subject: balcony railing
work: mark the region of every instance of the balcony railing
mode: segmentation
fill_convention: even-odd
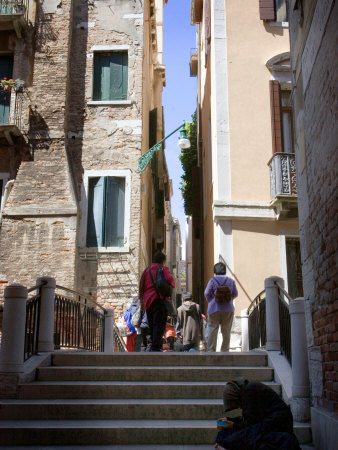
[[[13,145],[13,136],[25,135],[26,121],[24,115],[28,105],[29,100],[28,97],[28,92],[22,87],[18,89],[13,88],[7,92],[0,87],[0,138],[5,137],[10,145]]]
[[[197,76],[198,72],[198,55],[197,50],[196,48],[192,48],[190,52],[190,76]]]
[[[29,6],[30,0],[0,0],[0,22],[5,22],[11,24],[11,28],[14,29],[18,37],[21,38],[22,36],[21,30],[27,26],[29,22],[29,13],[30,15]]]
[[[269,162],[270,169],[271,183],[271,198],[273,199],[280,195],[293,196],[297,196],[297,187],[296,170],[295,155],[292,153],[275,153]]]
[[[14,14],[25,15],[28,11],[29,0],[0,0],[0,14],[3,15],[12,15]]]

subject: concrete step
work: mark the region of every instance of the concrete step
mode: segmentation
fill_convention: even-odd
[[[223,353],[207,352],[203,352],[199,353],[195,352],[187,353],[183,352],[145,353],[115,353],[112,355],[100,354],[93,352],[68,352],[62,351],[53,353],[53,365],[56,366],[163,366],[191,366],[195,365],[200,366],[263,366],[267,365],[267,356],[265,352],[257,350],[249,352],[227,352]]]
[[[210,445],[106,445],[99,445],[91,446],[83,445],[77,446],[34,446],[34,450],[211,450]],[[2,446],[1,448],[4,450],[32,450],[32,446]],[[313,450],[316,448],[311,445],[306,444],[301,446],[301,450]]]
[[[102,382],[86,381],[88,382],[65,381],[38,382],[40,381],[21,385],[19,391],[19,398],[26,399],[101,399],[131,399],[135,398],[152,399],[173,399],[188,398],[192,399],[215,398],[222,398],[225,383],[217,381],[211,382],[207,381],[201,382],[126,382],[120,381]],[[270,382],[263,382],[277,391],[280,395],[281,390],[280,385]]]
[[[312,432],[311,423],[306,423],[294,422],[294,431],[300,444],[310,444],[312,441]]]
[[[98,442],[103,445],[129,445],[212,445],[217,433],[215,420],[204,420],[124,420],[85,420],[81,421],[71,420],[67,421],[59,420],[18,420],[12,421],[6,420],[0,422],[1,445],[96,445]],[[310,426],[302,424],[295,424],[294,430],[300,443],[305,444],[311,440]]]
[[[222,416],[224,409],[222,399],[122,399],[102,399],[104,400],[92,399],[85,400],[77,399],[59,399],[57,400],[16,400],[0,402],[0,419],[5,420],[13,420],[36,419],[51,420],[63,418],[61,420],[83,420],[87,419],[100,420],[108,419],[119,420],[125,419],[132,420],[155,420],[159,418],[159,411],[162,420],[193,420],[197,417],[201,420],[216,419]]]
[[[186,366],[182,367],[172,366],[149,366],[145,367],[133,366],[107,367],[73,366],[71,367],[61,366],[55,367],[45,367],[38,369],[38,381],[45,381],[116,381],[202,381],[206,380],[215,381],[228,381],[235,378],[242,377],[252,381],[271,381],[273,378],[273,369],[266,367],[249,367],[235,366],[231,367],[217,366]]]
[[[47,446],[34,446],[34,450],[209,450],[211,449],[210,445],[162,445],[156,444],[158,445],[97,445],[93,446],[89,445],[63,446],[53,446],[55,445]],[[32,450],[32,446],[1,446],[1,450]]]

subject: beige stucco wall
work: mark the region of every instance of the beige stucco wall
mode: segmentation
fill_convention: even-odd
[[[200,67],[199,76],[200,92],[201,164],[203,168],[203,179],[204,269],[204,289],[208,280],[213,274],[213,266],[219,259],[219,254],[223,255],[247,292],[247,297],[238,284],[239,296],[236,302],[236,315],[240,315],[240,311],[248,306],[250,301],[264,288],[264,279],[272,275],[285,275],[285,255],[281,246],[281,235],[297,235],[298,221],[277,221],[277,217],[268,220],[246,217],[235,219],[223,217],[231,223],[230,237],[219,239],[222,232],[213,218],[213,202],[227,198],[219,186],[221,173],[227,176],[227,166],[219,172],[220,164],[226,164],[226,159],[219,159],[221,154],[214,143],[212,150],[212,167],[210,167],[209,146],[209,117],[212,118],[211,128],[212,142],[219,142],[215,137],[216,129],[215,125],[217,102],[227,102],[228,116],[218,117],[218,129],[225,127],[229,119],[229,141],[230,201],[270,203],[270,172],[267,164],[272,155],[271,123],[269,81],[272,77],[266,66],[267,61],[274,56],[289,51],[288,28],[272,26],[260,20],[258,2],[250,0],[227,0],[225,4],[226,50],[224,54],[227,59],[226,75],[224,81],[228,88],[228,99],[219,98],[214,74],[220,69],[218,62],[220,57],[215,52],[212,37],[210,55],[205,68],[205,23],[200,23]],[[211,0],[211,15],[215,5],[219,6],[221,2]],[[211,20],[212,28],[214,21],[213,16]],[[222,25],[217,21],[217,27]]]
[[[271,75],[265,64],[272,57],[281,53],[289,51],[289,37],[287,28],[269,26],[259,18],[258,2],[249,0],[226,0],[226,15],[228,67],[229,105],[231,168],[231,191],[233,200],[260,201],[270,201],[270,186],[268,162],[272,155],[271,144],[271,129],[269,85]]]
[[[239,295],[236,301],[236,314],[239,315],[241,310],[248,307],[250,303],[248,295],[252,301],[258,293],[264,289],[264,279],[273,275],[282,276],[282,258],[285,256],[281,254],[280,243],[280,232],[286,233],[291,232],[298,227],[296,223],[285,224],[279,224],[275,222],[251,221],[232,221],[232,227],[234,255],[234,272],[241,283],[237,283]],[[244,291],[239,285],[242,284]]]

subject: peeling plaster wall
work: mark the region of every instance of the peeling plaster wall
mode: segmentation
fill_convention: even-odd
[[[15,281],[32,286],[37,277],[46,274],[54,276],[58,284],[90,293],[106,306],[113,306],[117,315],[124,309],[126,304],[137,291],[139,272],[141,229],[141,191],[140,176],[137,172],[138,158],[148,145],[148,130],[144,120],[153,106],[161,107],[162,77],[155,77],[150,56],[148,68],[144,66],[145,54],[151,50],[150,42],[144,49],[145,32],[150,34],[150,25],[144,26],[144,9],[150,10],[148,1],[130,0],[87,1],[83,0],[45,0],[39,4],[35,36],[31,35],[30,40],[15,41],[15,68],[17,76],[24,79],[29,87],[29,100],[30,104],[28,142],[31,158],[20,166],[17,175],[15,167],[11,173],[16,179],[6,205],[0,231],[0,255],[1,259],[0,280],[3,284]],[[117,170],[130,170],[131,176],[130,251],[124,254],[110,253],[94,253],[89,260],[86,251],[79,247],[79,226],[83,212],[79,207],[83,190],[83,175],[86,170]],[[93,76],[93,50],[97,46],[128,46],[128,103],[103,105],[92,104]],[[13,153],[6,149],[6,167],[13,164]],[[145,198],[153,198],[151,184],[145,191]],[[149,242],[149,227],[142,238]],[[144,94],[150,99],[144,111]],[[163,132],[160,125],[159,136]]]

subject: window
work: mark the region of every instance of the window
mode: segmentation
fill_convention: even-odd
[[[288,0],[259,0],[259,5],[260,19],[263,20],[275,21],[279,23],[288,22]]]
[[[94,51],[94,74],[93,101],[127,100],[128,83],[128,55],[127,51],[106,51],[100,52]]]
[[[125,192],[125,179],[120,177],[94,177],[89,179],[88,188],[88,205],[87,228],[87,247],[124,247]]]
[[[277,80],[270,80],[270,94],[271,116],[272,135],[273,153],[277,153],[281,152],[290,153],[294,153],[293,124],[293,118],[291,100],[291,91],[288,89],[281,89],[281,83]]]
[[[290,235],[290,230],[281,233],[280,236],[281,275],[285,283],[285,288],[289,293],[292,298],[302,297],[304,295],[303,290],[302,267],[301,261],[300,240],[298,235],[291,233]]]
[[[94,248],[98,251],[128,251],[129,247],[130,202],[130,170],[107,170],[97,171],[93,170],[91,171],[85,171],[84,179],[83,192],[81,199],[81,206],[82,215],[80,233],[80,247],[85,248]]]
[[[275,8],[276,22],[288,22],[288,9],[287,0],[274,0],[275,6],[274,4]]]
[[[288,153],[294,153],[293,144],[293,123],[291,101],[291,91],[287,90],[281,90],[281,103],[282,125],[282,140],[283,152]]]
[[[11,99],[10,91],[5,91],[2,89],[0,89],[0,124],[9,124],[10,108],[10,97]],[[0,78],[12,78],[13,62],[13,55],[8,55],[10,56],[4,55],[6,56],[0,56]]]
[[[302,272],[301,262],[300,243],[299,238],[293,237],[286,237],[286,243],[285,241],[286,251],[287,277],[288,287],[288,292],[292,298],[303,297]]]

